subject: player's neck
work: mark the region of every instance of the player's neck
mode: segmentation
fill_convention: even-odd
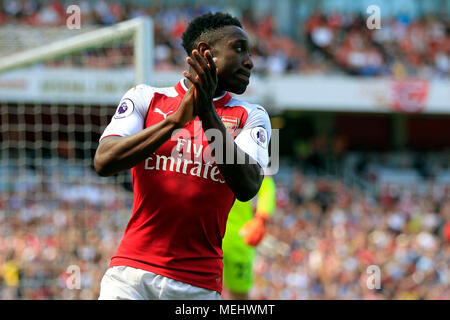
[[[221,97],[226,93],[226,91],[219,88],[218,87],[214,95],[214,98]],[[183,79],[184,83],[184,84],[188,90],[193,84],[191,82],[186,79]]]

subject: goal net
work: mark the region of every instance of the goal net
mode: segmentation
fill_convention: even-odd
[[[129,217],[132,200],[130,189],[131,179],[128,171],[109,178],[100,178],[93,169],[93,159],[101,134],[113,115],[121,96],[135,84],[150,83],[153,69],[153,27],[151,18],[138,18],[102,28],[82,27],[79,31],[65,28],[49,28],[5,27],[0,30],[0,40],[3,44],[0,51],[0,299],[97,299],[100,280],[116,248]]]

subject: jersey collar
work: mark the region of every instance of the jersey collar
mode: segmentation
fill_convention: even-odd
[[[225,106],[224,105],[232,98],[229,92],[227,90],[224,94],[218,97],[213,98],[213,103],[215,107]],[[175,89],[179,95],[184,96],[188,89],[187,88],[184,82],[184,79],[182,79],[176,84]]]

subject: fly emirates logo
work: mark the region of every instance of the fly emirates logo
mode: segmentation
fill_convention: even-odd
[[[161,155],[155,153],[145,160],[145,170],[161,170],[180,173],[188,175],[196,176],[200,178],[213,180],[215,182],[225,183],[225,180],[221,179],[220,173],[218,168],[215,164],[214,158],[211,156],[209,151],[204,150],[202,143],[196,143],[189,139],[188,140],[178,136],[176,145],[172,152],[171,156]]]

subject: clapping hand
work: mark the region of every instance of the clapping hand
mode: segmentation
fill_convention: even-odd
[[[199,115],[213,110],[213,100],[217,87],[218,80],[216,63],[218,58],[214,58],[209,50],[205,50],[203,57],[197,49],[192,51],[192,58],[187,56],[186,61],[192,68],[197,75],[193,75],[185,71],[182,74],[192,83],[195,90],[194,94],[195,104],[195,113]]]

